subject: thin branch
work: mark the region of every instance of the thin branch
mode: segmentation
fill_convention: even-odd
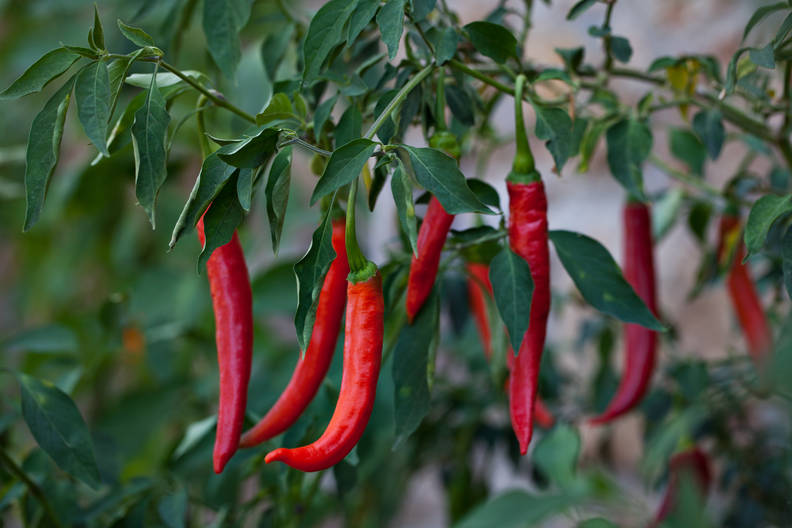
[[[7,467],[9,471],[21,481],[23,482],[30,492],[41,504],[43,509],[57,527],[62,528],[64,527],[57,514],[52,508],[43,491],[36,482],[31,479],[20,466],[16,464],[14,460],[6,453],[4,449],[0,449],[0,462]]]

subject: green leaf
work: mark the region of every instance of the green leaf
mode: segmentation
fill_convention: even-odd
[[[607,126],[607,122],[601,121],[595,121],[584,133],[579,148],[581,157],[577,170],[582,173],[587,172],[589,167],[590,160],[595,152],[600,139]]]
[[[532,458],[545,475],[563,489],[572,490],[578,482],[576,470],[581,444],[580,438],[576,431],[564,423],[556,427],[538,442],[534,451]]]
[[[187,428],[182,439],[174,451],[172,457],[174,460],[179,458],[196,446],[206,437],[212,432],[217,421],[217,416],[213,414],[199,421],[191,423]]]
[[[490,22],[478,21],[466,25],[464,28],[467,32],[474,47],[482,54],[490,58],[499,63],[504,63],[510,57],[517,57],[517,41],[510,31],[501,25]]]
[[[427,377],[432,347],[436,345],[435,337],[438,330],[439,314],[439,299],[435,288],[412,324],[403,327],[393,352],[392,372],[394,392],[395,445],[399,445],[417,429],[430,407],[430,389]]]
[[[314,134],[316,138],[320,137],[325,124],[330,116],[334,106],[338,98],[338,93],[332,97],[324,101],[320,104],[317,107],[314,114]]]
[[[40,91],[50,82],[65,72],[81,57],[77,54],[64,48],[58,48],[45,54],[32,65],[16,80],[0,94],[0,100],[17,98]]]
[[[575,498],[564,495],[533,495],[521,490],[512,490],[503,493],[476,508],[459,522],[455,524],[453,528],[523,528],[529,526],[536,526],[538,522],[549,515],[563,512],[575,504]]]
[[[162,90],[165,88],[181,84],[187,85],[181,77],[169,72],[158,72],[156,75],[156,84]],[[127,76],[124,83],[141,88],[148,88],[151,84],[151,79],[154,74],[146,73],[138,73]],[[209,85],[209,78],[200,71],[186,70],[181,72],[185,76],[199,84],[204,86]]]
[[[768,15],[776,11],[787,9],[789,6],[788,2],[778,2],[778,3],[760,7],[760,8],[755,11],[745,28],[742,38],[743,42],[752,29]]]
[[[241,168],[237,180],[237,195],[240,205],[246,213],[250,212],[253,191],[254,175],[254,169],[248,168]],[[256,169],[256,174],[258,174],[258,170],[262,168],[260,167]]]
[[[651,151],[653,140],[651,131],[645,122],[632,119],[624,119],[609,127],[606,134],[607,144],[607,157],[609,166],[614,176],[624,187],[630,193],[638,199],[644,199],[642,171],[642,166]]]
[[[446,92],[447,104],[453,115],[462,124],[468,126],[473,126],[475,122],[475,117],[474,113],[475,105],[470,97],[464,89],[454,84],[450,84],[446,86]]]
[[[391,60],[394,58],[398,50],[403,30],[404,8],[406,0],[387,0],[386,4],[382,7],[376,17],[377,24],[382,35],[382,39],[388,50],[388,55]]]
[[[792,13],[789,13],[783,21],[780,26],[773,40],[773,45],[780,45],[786,37],[790,30],[792,30]]]
[[[702,110],[695,115],[693,121],[693,128],[696,133],[704,144],[711,159],[717,159],[721,151],[725,138],[725,129],[723,124],[721,112],[717,109],[713,108],[708,110]]]
[[[454,215],[465,212],[477,212],[487,214],[492,214],[491,210],[481,203],[467,185],[464,176],[460,171],[455,160],[438,150],[430,148],[418,148],[406,145],[400,147],[408,152],[413,170],[420,185],[437,197],[447,213]]]
[[[205,159],[190,195],[174,228],[169,246],[173,248],[187,226],[192,227],[196,225],[201,216],[212,201],[224,187],[235,170],[233,166],[228,165],[220,159],[217,152],[211,154]]]
[[[411,5],[412,17],[416,22],[418,22],[426,18],[426,16],[434,10],[437,0],[410,0]]]
[[[140,56],[144,50],[139,49],[134,52],[112,62],[108,67],[108,75],[111,98],[111,102],[109,114],[112,117],[115,110],[118,98],[123,87],[124,81],[131,66]],[[109,138],[108,140],[108,151],[110,151]]]
[[[356,9],[350,17],[346,39],[346,43],[353,44],[362,31],[371,21],[380,6],[380,0],[358,0]]]
[[[288,48],[293,36],[295,27],[290,24],[278,30],[268,33],[261,45],[261,55],[265,70],[269,79],[272,81],[277,81],[277,72],[279,67],[287,53]]]
[[[157,506],[157,511],[161,520],[162,520],[167,528],[182,528],[186,525],[185,521],[187,514],[188,499],[186,491],[182,488],[180,488],[164,496],[159,502]]]
[[[569,20],[574,20],[591,7],[596,4],[598,0],[580,0],[574,4],[567,14],[566,19]]]
[[[22,414],[33,436],[38,444],[53,460],[61,469],[94,489],[100,486],[100,477],[88,428],[76,405],[68,395],[49,382],[42,381],[23,373],[17,373],[20,384]]]
[[[107,131],[110,114],[111,97],[108,72],[106,63],[102,61],[97,61],[85,67],[77,76],[75,87],[75,98],[77,105],[79,119],[86,134],[90,140],[104,156],[109,157],[106,142]]]
[[[198,271],[202,269],[211,256],[214,250],[230,242],[234,233],[244,218],[244,211],[239,203],[237,189],[236,180],[238,173],[238,169],[231,178],[228,185],[225,185],[217,196],[204,216],[204,225],[205,243],[198,260]]]
[[[158,193],[167,176],[167,151],[166,146],[167,134],[170,117],[165,105],[165,100],[161,94],[153,78],[143,106],[135,114],[135,118],[131,128],[135,162],[135,172],[136,194],[138,201],[148,216],[153,228],[155,227],[155,206]]]
[[[155,44],[153,38],[140,28],[128,25],[119,19],[117,19],[117,24],[121,32],[129,41],[138,46],[143,47],[149,46],[154,48]]]
[[[774,51],[773,44],[771,43],[762,48],[753,48],[749,49],[749,57],[752,62],[757,65],[769,69],[775,69]]]
[[[90,33],[91,37],[93,43],[97,49],[102,50],[106,49],[103,28],[99,16],[98,12],[98,8],[95,3],[94,23]]]
[[[704,167],[707,155],[706,149],[704,145],[694,133],[688,130],[678,129],[675,128],[670,130],[670,149],[672,154],[686,164],[694,175],[702,176],[704,172]]]
[[[572,153],[573,147],[573,124],[571,119],[565,111],[559,108],[547,108],[537,104],[531,103],[537,116],[535,132],[537,137],[543,140],[547,140],[546,145],[553,157],[555,164],[559,172]]]
[[[577,528],[619,528],[618,525],[614,524],[607,520],[603,518],[593,518],[584,521],[578,524]]]
[[[525,260],[516,254],[510,248],[505,247],[491,260],[489,275],[492,284],[494,300],[501,318],[506,325],[513,350],[519,352],[523,338],[529,326],[531,304],[534,286],[529,265]]]
[[[250,15],[252,0],[212,0],[204,2],[203,17],[203,29],[207,42],[208,50],[215,63],[226,78],[232,79],[235,73],[241,57],[241,49],[238,33],[245,25]]]
[[[412,196],[412,186],[409,178],[400,162],[391,178],[391,188],[398,215],[400,225],[403,231],[407,236],[413,254],[417,256],[417,221]]]
[[[79,344],[75,332],[68,327],[57,324],[51,324],[43,326],[24,330],[11,336],[2,342],[2,349],[7,353],[15,352],[51,354],[62,353],[71,354],[78,351]]]
[[[680,215],[679,213],[685,197],[685,191],[679,187],[670,187],[663,195],[653,206],[651,211],[652,215],[651,224],[652,224],[653,238],[655,245],[667,234],[674,225]]]
[[[255,168],[266,163],[274,153],[279,135],[279,130],[271,128],[258,127],[243,135],[243,139],[235,143],[227,145],[218,151],[218,156],[225,162],[230,165],[241,168]]]
[[[288,126],[291,128],[299,128],[301,121],[288,96],[284,93],[275,93],[268,105],[263,111],[256,115],[256,125],[273,127],[277,124]]]
[[[337,148],[346,144],[353,140],[361,137],[362,121],[362,117],[358,108],[354,105],[347,108],[340,119],[334,132],[335,146]]]
[[[665,327],[656,318],[624,278],[618,266],[605,247],[595,240],[584,235],[568,231],[554,230],[548,234],[555,247],[560,260],[585,300],[601,312],[611,315],[624,322],[638,324],[655,331],[664,331]]]
[[[314,188],[310,203],[313,205],[319,199],[350,183],[358,177],[367,161],[373,154],[377,146],[376,142],[363,138],[358,138],[342,146],[334,151],[329,160],[322,175]]]
[[[332,245],[332,208],[328,208],[320,225],[313,234],[311,245],[305,255],[294,266],[294,271],[297,281],[298,302],[294,321],[300,350],[305,351],[310,340],[313,328],[319,296],[326,274],[336,254]]]
[[[357,0],[330,0],[321,7],[311,20],[303,46],[303,60],[304,64],[303,83],[310,84],[316,79],[323,64],[333,48],[344,41],[344,28],[352,13],[357,6]]]
[[[792,298],[792,227],[787,229],[787,230],[783,238],[782,245],[782,265],[784,285],[790,298]]]
[[[623,63],[628,63],[633,53],[633,50],[627,38],[619,36],[613,36],[611,39],[611,51],[615,59]]]
[[[470,189],[471,189],[481,202],[488,206],[495,208],[496,210],[500,210],[500,198],[496,189],[491,185],[485,181],[473,178],[466,180]]]
[[[460,36],[453,27],[448,27],[440,29],[432,27],[427,35],[434,48],[436,61],[438,65],[442,65],[455,56],[457,49]]]
[[[25,184],[26,198],[26,211],[24,227],[24,231],[28,230],[38,221],[44,202],[49,182],[59,158],[60,145],[66,116],[74,83],[73,76],[51,97],[34,119],[29,133],[26,154]]]
[[[786,216],[792,212],[792,196],[765,195],[760,198],[753,204],[746,223],[744,237],[747,250],[746,260],[752,254],[761,250],[765,243],[769,229],[779,219]]]
[[[285,146],[276,156],[271,166],[265,190],[267,212],[270,228],[273,252],[277,255],[287,207],[290,187],[292,155],[292,146]]]

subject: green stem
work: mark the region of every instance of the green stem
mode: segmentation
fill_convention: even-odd
[[[208,98],[202,94],[198,98],[196,104],[196,120],[200,149],[204,160],[211,154],[211,149],[206,132],[204,112]]]
[[[8,468],[9,472],[16,476],[19,480],[23,482],[33,496],[35,496],[42,506],[47,515],[58,528],[63,528],[64,526],[48,501],[44,493],[37,483],[33,481],[15,461],[6,453],[4,449],[0,449],[0,462]]]
[[[310,143],[298,137],[291,137],[278,144],[279,149],[285,146],[292,144],[297,144],[305,148],[323,156],[328,157],[332,156],[332,152],[328,151]]]
[[[616,0],[608,0],[608,6],[606,11],[605,18],[602,28],[608,32],[603,38],[603,44],[605,55],[604,69],[606,73],[610,73],[612,69],[613,63],[612,45],[611,24],[612,15]]]
[[[347,255],[351,274],[362,272],[367,267],[368,261],[363,254],[359,246],[356,235],[356,222],[355,218],[356,204],[356,200],[359,178],[357,178],[350,184],[347,201],[345,232]]]
[[[446,100],[445,93],[445,75],[443,67],[439,67],[437,80],[436,115],[435,117],[436,121],[435,131],[444,131],[447,129],[445,115]]]
[[[535,164],[528,140],[525,126],[523,110],[523,95],[525,84],[527,80],[525,75],[520,74],[516,80],[514,102],[515,127],[516,141],[516,150],[512,170],[517,173],[524,174],[528,174],[535,171]]]
[[[467,75],[477,79],[491,86],[504,93],[514,96],[514,88],[500,82],[492,78],[487,75],[476,70],[455,59],[452,59],[447,62],[451,67]]]
[[[433,62],[421,69],[407,84],[406,83],[390,102],[367,131],[364,137],[371,140],[380,128],[400,104],[404,101],[411,91],[431,73],[435,66]]]
[[[651,163],[665,172],[669,176],[714,198],[723,199],[722,194],[715,188],[698,178],[689,175],[672,167],[655,155],[651,154],[649,159]]]

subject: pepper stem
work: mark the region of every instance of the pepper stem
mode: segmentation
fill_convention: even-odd
[[[365,258],[359,246],[356,235],[356,223],[355,219],[356,199],[358,184],[357,178],[350,184],[347,202],[345,232],[347,257],[349,262],[350,272],[348,280],[354,283],[366,280],[376,273],[376,266]]]
[[[445,93],[445,76],[444,67],[440,66],[438,69],[436,96],[436,114],[435,118],[436,122],[435,129],[437,131],[444,131],[447,129],[445,115],[446,100]]]
[[[517,77],[515,84],[515,123],[516,145],[516,152],[513,164],[513,172],[521,174],[529,174],[535,172],[535,165],[533,156],[530,147],[527,136],[523,112],[523,96],[526,79],[525,75],[521,74]]]

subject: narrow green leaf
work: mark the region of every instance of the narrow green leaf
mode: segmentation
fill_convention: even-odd
[[[58,48],[45,54],[32,65],[16,80],[0,94],[0,100],[17,98],[40,91],[50,82],[68,70],[81,56],[63,48]]]
[[[454,27],[448,27],[440,29],[432,27],[428,33],[428,37],[434,48],[436,61],[438,65],[442,65],[455,56],[460,36]]]
[[[792,299],[792,227],[787,229],[787,230],[783,238],[782,245],[782,265],[784,284],[790,298]]]
[[[568,425],[564,424],[555,428],[541,439],[537,444],[532,457],[543,473],[561,488],[570,491],[574,489],[578,481],[576,474],[576,469],[581,446],[581,441],[577,432]]]
[[[376,17],[377,24],[379,26],[383,41],[386,45],[389,57],[392,61],[398,50],[403,30],[404,9],[406,0],[387,0],[386,4],[380,9]]]
[[[437,0],[410,0],[412,14],[412,18],[417,22],[422,20],[426,18],[426,16],[434,10]]]
[[[196,446],[205,438],[210,435],[217,421],[217,416],[213,414],[199,421],[191,423],[187,428],[182,439],[174,451],[172,457],[174,460],[179,458]]]
[[[350,15],[346,41],[350,44],[354,43],[357,38],[363,30],[371,21],[380,6],[380,0],[358,0],[356,10]]]
[[[537,117],[535,132],[537,137],[546,141],[546,145],[553,157],[556,166],[560,171],[573,152],[573,124],[571,119],[565,111],[559,108],[550,108],[532,103],[534,109]]]
[[[576,498],[565,495],[533,495],[521,490],[513,490],[502,493],[476,508],[459,522],[455,524],[453,528],[523,528],[529,526],[536,526],[539,521],[550,515],[564,512],[576,503]]]
[[[707,154],[706,147],[694,133],[688,130],[674,128],[669,131],[670,137],[670,149],[672,154],[687,165],[692,173],[699,176],[703,175]]]
[[[34,119],[29,133],[26,154],[25,186],[26,194],[26,213],[24,227],[24,231],[28,230],[38,221],[45,198],[48,185],[59,158],[60,145],[67,111],[74,82],[73,76],[51,97]]]
[[[201,216],[212,201],[226,184],[235,170],[233,166],[227,164],[219,158],[217,152],[211,154],[205,159],[190,195],[174,228],[169,246],[173,248],[185,229],[196,225]]]
[[[576,2],[566,15],[566,20],[573,20],[580,16],[584,12],[597,3],[598,0],[580,0]]]
[[[237,228],[244,218],[244,211],[239,203],[236,182],[239,171],[238,168],[230,179],[229,184],[224,186],[212,203],[205,215],[203,220],[205,239],[205,243],[198,260],[198,271],[202,270],[214,251],[216,249],[230,242]]]
[[[417,256],[417,221],[412,196],[412,186],[408,176],[405,172],[400,162],[391,178],[391,188],[401,228],[407,236],[413,254]]]
[[[752,29],[768,15],[780,10],[787,9],[789,6],[788,2],[778,2],[778,3],[760,7],[760,8],[755,11],[745,28],[742,38],[743,42]]]
[[[324,101],[320,104],[317,107],[314,114],[314,133],[315,137],[320,137],[325,124],[330,116],[333,109],[338,98],[338,93],[332,97]]]
[[[559,230],[549,232],[549,238],[553,243],[560,260],[585,300],[601,312],[611,315],[624,322],[635,323],[656,331],[664,331],[665,327],[656,318],[624,278],[620,269],[605,247],[595,240],[579,233]]]
[[[60,468],[94,489],[100,486],[100,477],[88,428],[76,405],[68,395],[49,382],[39,380],[23,373],[17,373],[20,384],[22,414],[33,436],[38,444],[53,460]]]
[[[358,108],[354,105],[347,108],[337,124],[334,134],[335,144],[336,148],[340,147],[356,139],[361,137],[362,121],[362,117]]]
[[[270,228],[273,252],[277,255],[286,213],[290,188],[292,153],[292,146],[285,146],[276,156],[272,163],[265,189],[266,203],[267,212]]]
[[[235,73],[241,57],[241,48],[238,33],[245,25],[250,15],[252,0],[212,0],[204,2],[203,17],[203,29],[207,42],[208,50],[215,63],[226,78],[232,79]]]
[[[344,28],[350,16],[357,6],[357,0],[330,0],[321,7],[311,20],[303,46],[303,59],[304,63],[303,80],[304,84],[311,84],[316,78],[322,66],[332,49],[344,40]]]
[[[508,58],[517,56],[517,41],[510,31],[501,25],[490,22],[478,21],[466,25],[464,28],[467,32],[474,47],[482,54],[490,58],[499,63],[504,63]]]
[[[274,82],[277,81],[277,71],[285,56],[294,33],[295,26],[290,24],[276,31],[268,33],[261,45],[261,55],[265,70],[269,79]]]
[[[250,210],[252,201],[254,169],[248,168],[241,168],[237,180],[237,195],[240,205],[247,214]]]
[[[746,258],[752,254],[761,250],[765,243],[768,232],[773,224],[781,218],[786,216],[792,212],[792,196],[765,195],[760,198],[753,204],[746,223],[744,237],[747,250]]]
[[[359,176],[365,164],[375,151],[377,144],[370,140],[363,138],[358,138],[335,150],[329,160],[322,175],[314,188],[310,203],[313,205],[319,199],[350,183]]]
[[[156,75],[156,84],[162,90],[168,87],[181,84],[186,84],[183,79],[170,72],[158,72]],[[137,73],[129,75],[125,80],[125,84],[142,88],[148,88],[151,84],[152,73]],[[210,83],[209,78],[201,72],[192,70],[187,70],[180,72],[185,76],[201,85],[208,86]]]
[[[762,48],[753,48],[749,49],[749,57],[752,62],[757,65],[769,69],[775,69],[774,50],[773,43],[770,43]]]
[[[111,102],[109,114],[111,119],[114,113],[119,96],[124,84],[124,81],[131,66],[140,56],[144,50],[139,49],[134,52],[112,62],[108,67],[108,75],[111,98]],[[109,138],[108,139],[108,151],[110,151]]]
[[[721,113],[717,108],[706,110],[702,110],[695,115],[693,121],[693,128],[696,133],[704,144],[711,159],[717,159],[721,151],[725,138],[725,129],[723,123]]]
[[[320,225],[313,234],[311,245],[301,260],[294,265],[294,271],[297,281],[298,302],[294,321],[300,350],[305,351],[310,340],[313,328],[320,291],[326,274],[336,254],[332,245],[332,208],[328,208]]]
[[[106,63],[102,61],[97,61],[85,67],[77,76],[75,87],[75,98],[77,105],[79,119],[86,134],[90,140],[104,156],[109,156],[106,143],[107,128],[110,117],[111,93],[110,95],[109,77]]]
[[[642,171],[642,166],[651,151],[653,140],[651,131],[646,123],[633,119],[624,119],[609,127],[606,134],[607,144],[607,157],[609,166],[613,175],[624,187],[630,193],[638,199],[644,199]]]
[[[140,28],[128,25],[119,19],[117,19],[117,24],[121,32],[127,40],[138,46],[143,47],[149,46],[153,47],[155,44],[153,38]]]
[[[230,165],[241,168],[255,168],[266,163],[274,153],[279,135],[279,129],[259,127],[244,134],[242,140],[226,146],[217,153],[222,160]]]
[[[106,49],[103,29],[101,21],[98,12],[98,8],[95,3],[94,21],[93,26],[91,32],[92,40],[97,49],[102,50]]]
[[[257,125],[262,126],[273,127],[277,125],[281,125],[290,128],[299,128],[301,120],[297,113],[288,96],[284,93],[275,93],[266,108],[256,115],[256,121]]]
[[[419,184],[436,196],[448,214],[457,214],[465,212],[477,212],[485,214],[492,214],[491,210],[481,203],[468,186],[463,175],[459,170],[457,161],[438,150],[430,148],[418,148],[406,145],[400,145],[409,155],[412,167]]]
[[[401,331],[393,352],[392,372],[394,392],[395,446],[399,445],[417,429],[430,407],[430,389],[427,378],[432,347],[436,345],[435,337],[438,330],[439,314],[439,299],[435,288],[411,325],[405,325]]]
[[[530,269],[528,263],[506,246],[491,260],[489,276],[492,283],[494,300],[501,318],[506,325],[513,350],[519,352],[523,338],[529,326],[531,304],[534,287]]]
[[[135,161],[135,171],[136,193],[138,201],[148,216],[153,228],[155,227],[155,206],[158,193],[167,176],[166,166],[168,153],[166,147],[167,133],[170,117],[165,105],[165,100],[158,89],[154,78],[143,105],[136,113],[131,129]]]

